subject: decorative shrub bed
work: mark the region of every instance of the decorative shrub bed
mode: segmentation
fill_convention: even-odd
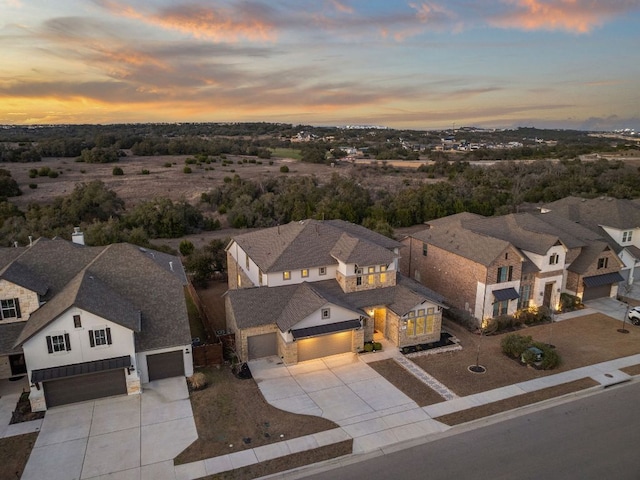
[[[501,349],[504,354],[524,365],[532,366],[532,367],[544,370],[548,370],[556,368],[560,365],[561,359],[556,350],[550,345],[540,342],[533,341],[531,336],[524,336],[513,333],[505,336],[501,342]],[[539,362],[531,347],[535,347],[541,351],[541,358]]]
[[[411,346],[406,346],[401,348],[401,352],[405,355],[409,354],[433,349],[447,346],[456,344],[451,339],[452,335],[447,332],[442,332],[439,341],[434,342],[430,343],[419,344]]]

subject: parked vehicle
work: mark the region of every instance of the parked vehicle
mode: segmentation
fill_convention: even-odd
[[[637,306],[630,309],[628,316],[629,321],[634,325],[640,325],[640,306]]]

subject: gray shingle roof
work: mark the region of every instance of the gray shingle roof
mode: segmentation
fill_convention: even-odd
[[[463,226],[475,232],[499,238],[510,243],[520,249],[532,252],[541,255],[546,254],[550,248],[560,242],[561,240],[557,232],[552,228],[532,215],[527,213],[513,214],[495,217],[487,217],[476,220],[463,222]]]
[[[413,238],[438,247],[455,254],[486,266],[490,265],[497,258],[503,254],[510,245],[507,241],[487,235],[471,231],[453,222],[449,224],[445,223],[439,223],[430,228],[413,234]]]
[[[353,310],[357,315],[366,315],[365,308],[385,305],[399,315],[404,315],[409,309],[426,300],[446,308],[443,297],[414,281],[398,274],[398,282],[396,286],[349,293],[344,293],[336,281],[332,280],[275,287],[258,287],[227,291],[238,328],[242,329],[275,323],[282,332],[287,331],[309,315],[329,303]]]
[[[0,355],[6,355],[16,353],[21,353],[21,348],[15,347],[16,341],[25,325],[25,322],[21,321],[22,322],[0,323]]]
[[[381,248],[388,250],[401,247],[400,243],[359,226],[345,222],[332,220],[332,221],[305,220],[235,236],[231,244],[235,241],[251,258],[263,272],[275,272],[335,264],[335,260],[330,253],[344,234],[359,241],[356,251],[360,254],[366,254],[377,260]],[[376,261],[371,264],[384,262]]]
[[[360,265],[390,264],[398,255],[385,248],[364,240],[356,238],[344,233],[340,237],[333,248],[331,250],[330,255],[335,258],[344,263],[352,263]]]
[[[597,241],[583,248],[578,256],[567,269],[571,271],[580,274],[582,274],[588,270],[602,255],[607,250],[611,248],[605,241]],[[615,260],[622,266],[622,262],[615,256]]]
[[[14,261],[6,267],[3,270],[0,274],[0,278],[35,292],[42,297],[48,292],[48,286],[46,282],[32,271],[25,265],[18,261]]]
[[[31,315],[17,343],[22,343],[70,307],[75,305],[136,331],[135,339],[137,351],[189,344],[191,339],[184,295],[184,272],[179,258],[127,244],[115,244],[104,247],[85,247],[59,239],[53,240],[39,239],[15,260],[25,266],[50,287],[45,298],[47,302]]]
[[[579,223],[592,230],[597,231],[599,225],[603,225],[622,230],[640,227],[640,205],[632,200],[622,199],[617,199],[610,197],[601,197],[590,199],[586,199],[578,197],[567,197],[545,205],[543,207],[573,221]]]

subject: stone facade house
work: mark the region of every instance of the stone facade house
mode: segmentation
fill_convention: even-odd
[[[561,293],[565,292],[586,300],[606,296],[615,296],[621,276],[619,272],[622,264],[603,237],[584,227],[552,213],[540,214],[525,213],[491,217],[463,213],[429,222],[428,227],[404,239],[405,251],[399,266],[401,271],[443,295],[451,305],[468,313],[479,321],[504,314],[513,314],[517,309],[541,306],[558,309]]]
[[[640,266],[640,204],[637,200],[617,199],[610,197],[601,197],[590,199],[575,197],[568,197],[545,205],[540,209],[543,214],[552,214],[563,219],[565,224],[572,223],[589,230],[607,243],[622,263],[622,267],[619,272],[628,284],[632,284],[638,275],[637,270]]]
[[[237,354],[242,361],[275,355],[290,364],[334,354],[361,351],[366,343],[382,336],[398,347],[439,341],[444,304],[441,296],[398,273],[398,263],[400,243],[357,225],[337,220],[323,221],[306,220],[235,236],[227,247],[229,290],[225,295],[227,328],[235,334]]]
[[[40,238],[27,247],[0,249],[0,298],[3,314],[0,326],[3,365],[0,370],[3,378],[26,374],[30,381],[30,402],[34,411],[40,411],[50,407],[112,395],[141,393],[141,384],[165,377],[192,374],[191,341],[184,292],[186,277],[180,261],[177,257],[127,244],[91,247],[59,239],[51,240]]]

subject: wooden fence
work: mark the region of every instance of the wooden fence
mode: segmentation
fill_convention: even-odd
[[[200,367],[222,365],[224,361],[223,356],[223,347],[222,343],[216,343],[214,344],[209,344],[194,346],[192,350],[194,367]]]

